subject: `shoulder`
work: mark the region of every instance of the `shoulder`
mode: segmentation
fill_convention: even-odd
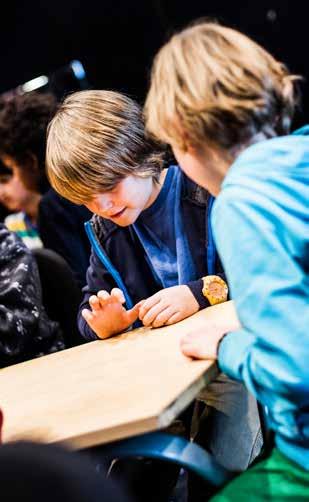
[[[25,213],[21,212],[17,212],[19,213],[14,213],[10,214],[5,218],[4,223],[8,230],[12,231],[10,232],[15,232],[22,231],[26,230]]]
[[[207,190],[202,187],[198,185],[188,177],[186,175],[181,169],[178,165],[172,165],[168,167],[173,173],[174,178],[178,180],[182,185],[182,198],[187,200],[192,203],[203,206],[207,206],[208,203],[211,196]]]
[[[0,226],[0,261],[1,265],[7,262],[14,263],[16,258],[21,255],[31,255],[29,250],[15,232],[9,230],[6,225],[1,223]]]
[[[283,178],[287,181],[290,178],[309,176],[309,136],[294,134],[286,136],[279,137],[257,143],[249,147],[242,152],[231,167],[223,183],[223,188],[236,183],[243,186],[250,183],[252,187],[252,180],[263,180],[264,183],[276,183],[276,179]]]
[[[307,205],[306,198],[306,187],[309,181],[309,136],[288,135],[290,136],[276,138],[252,145],[241,154],[230,168],[222,185],[222,189],[215,206],[216,212],[226,206],[238,208],[247,206],[247,210],[259,212],[268,212],[281,217],[288,210],[292,210],[302,214]]]

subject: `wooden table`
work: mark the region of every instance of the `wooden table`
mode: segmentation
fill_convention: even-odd
[[[200,313],[175,325],[158,329],[141,328],[104,341],[97,341],[0,370],[0,407],[4,414],[3,442],[22,438],[57,443],[65,442],[74,448],[84,448],[163,428],[169,425],[180,412],[189,404],[208,381],[214,378],[217,373],[216,365],[209,361],[192,361],[181,354],[179,347],[179,340],[182,335],[197,326],[200,322]]]

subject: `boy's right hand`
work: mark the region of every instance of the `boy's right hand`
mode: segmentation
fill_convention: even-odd
[[[83,309],[81,313],[83,317],[91,328],[99,338],[104,339],[120,333],[126,330],[138,318],[141,301],[130,310],[126,310],[123,306],[125,299],[122,291],[115,287],[111,292],[111,294],[104,290],[99,291],[96,295],[92,295],[89,299],[89,303],[91,310],[87,309]]]

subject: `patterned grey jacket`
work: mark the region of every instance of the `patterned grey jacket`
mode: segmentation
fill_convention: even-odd
[[[63,349],[65,347],[59,325],[49,319],[42,305],[40,281],[35,260],[31,253],[17,236],[9,231],[4,225],[0,223],[0,367],[2,367]]]

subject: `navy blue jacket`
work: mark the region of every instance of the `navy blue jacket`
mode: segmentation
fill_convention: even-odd
[[[91,214],[86,207],[77,205],[63,198],[52,189],[49,189],[43,196],[39,206],[38,231],[44,246],[56,252],[64,258],[71,268],[77,281],[81,288],[86,284],[86,273],[89,262],[90,250],[90,245],[84,230],[84,223],[90,218]]]
[[[109,291],[114,287],[118,287],[124,291],[126,299],[126,307],[130,308],[139,301],[153,295],[163,287],[157,282],[146,260],[144,250],[132,226],[121,227],[94,214],[90,222],[86,224],[86,229],[92,245],[92,249],[89,267],[87,271],[87,286],[83,289],[84,297],[79,309],[78,324],[81,333],[88,341],[98,338],[80,314],[83,308],[89,308],[88,298],[102,289]],[[197,273],[197,280],[189,283],[188,285],[202,309],[210,305],[202,293],[202,277],[209,274],[222,275],[222,266],[215,252],[210,225],[210,213],[209,209],[213,201],[209,193],[190,180],[182,172],[183,182],[181,199],[181,208],[183,212],[183,222]],[[209,270],[211,259],[213,257],[213,270]]]

